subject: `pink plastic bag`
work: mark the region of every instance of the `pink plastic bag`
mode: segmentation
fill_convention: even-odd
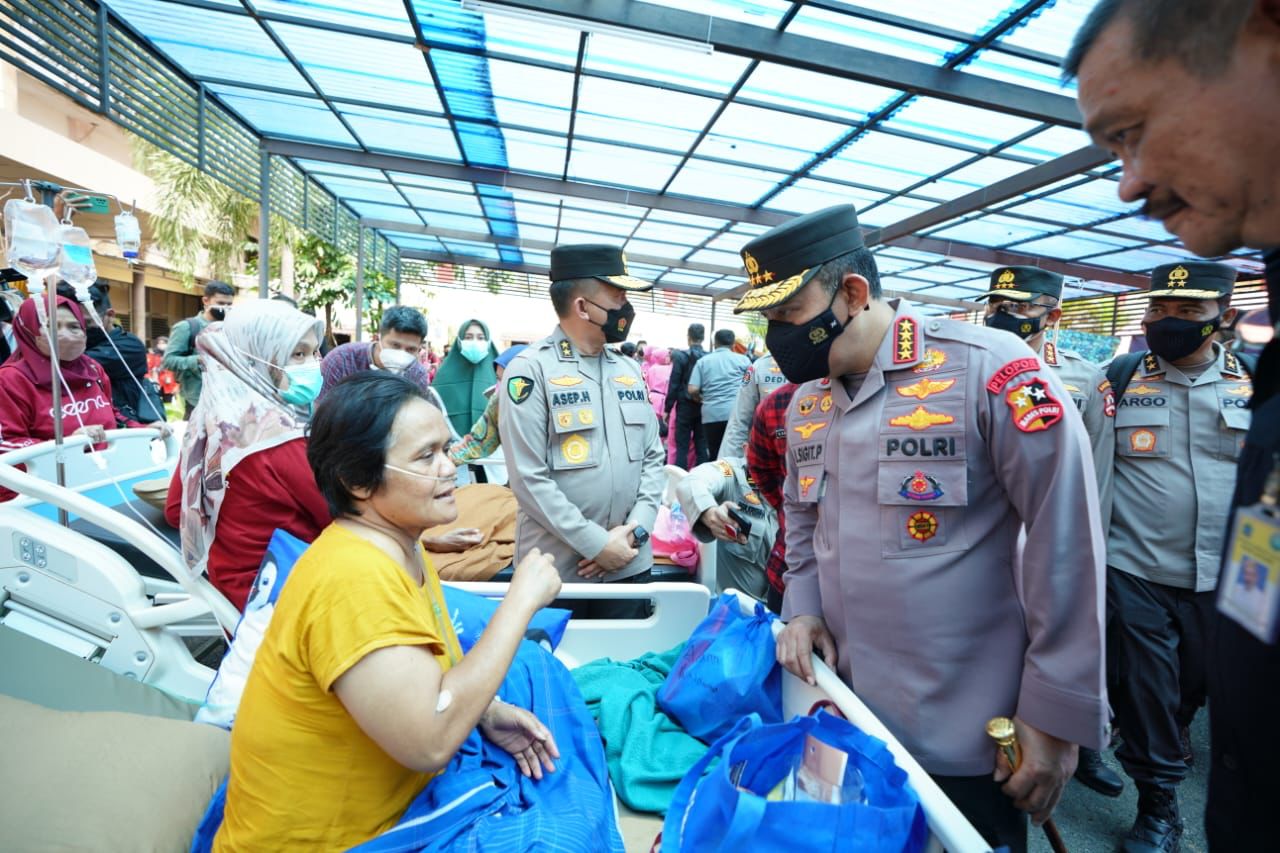
[[[689,521],[678,504],[671,508],[664,506],[659,507],[651,540],[655,557],[665,557],[677,565],[693,571],[697,567],[699,559],[699,544],[693,535]]]

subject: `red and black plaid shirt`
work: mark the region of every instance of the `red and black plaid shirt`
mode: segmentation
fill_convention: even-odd
[[[747,458],[748,472],[758,493],[777,511],[779,526],[777,537],[766,564],[766,574],[769,584],[780,593],[784,590],[783,577],[786,571],[785,554],[785,519],[783,511],[783,489],[786,473],[786,429],[787,411],[798,386],[790,382],[780,386],[761,401],[754,416],[747,443]]]

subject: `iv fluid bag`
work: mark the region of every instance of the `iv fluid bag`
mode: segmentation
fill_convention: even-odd
[[[23,274],[33,283],[39,281],[49,272],[59,266],[61,247],[57,238],[58,222],[51,209],[44,205],[15,198],[7,201],[4,210],[4,218],[6,242],[6,254],[9,265]]]

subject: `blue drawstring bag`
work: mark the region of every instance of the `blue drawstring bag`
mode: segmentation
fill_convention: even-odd
[[[719,739],[679,783],[665,820],[661,838],[660,853],[707,853],[748,850],[757,853],[822,853],[855,850],[865,853],[899,853],[923,850],[930,836],[918,796],[908,784],[906,772],[898,767],[884,742],[865,733],[842,718],[821,712],[775,725],[763,725],[757,717],[746,717]],[[768,801],[765,796],[790,772],[809,734],[848,753],[848,765],[861,773],[864,802],[829,803],[806,801]],[[704,779],[703,774],[716,757],[722,760]]]
[[[726,593],[721,595],[707,617],[697,626],[657,695],[658,706],[693,736],[709,743],[729,730],[744,716],[754,713],[767,723],[782,722],[781,670],[776,661],[775,646],[771,624],[777,618],[759,602],[751,615],[743,615],[735,594]]]

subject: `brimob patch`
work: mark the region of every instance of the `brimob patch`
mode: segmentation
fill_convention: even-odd
[[[507,390],[509,398],[516,404],[522,403],[528,399],[533,389],[533,382],[527,378],[521,377],[510,377],[507,382]]]
[[[1031,433],[1047,430],[1063,419],[1063,406],[1053,395],[1044,381],[1038,377],[1013,387],[1006,396],[1006,401],[1012,411],[1014,426],[1021,431]]]

